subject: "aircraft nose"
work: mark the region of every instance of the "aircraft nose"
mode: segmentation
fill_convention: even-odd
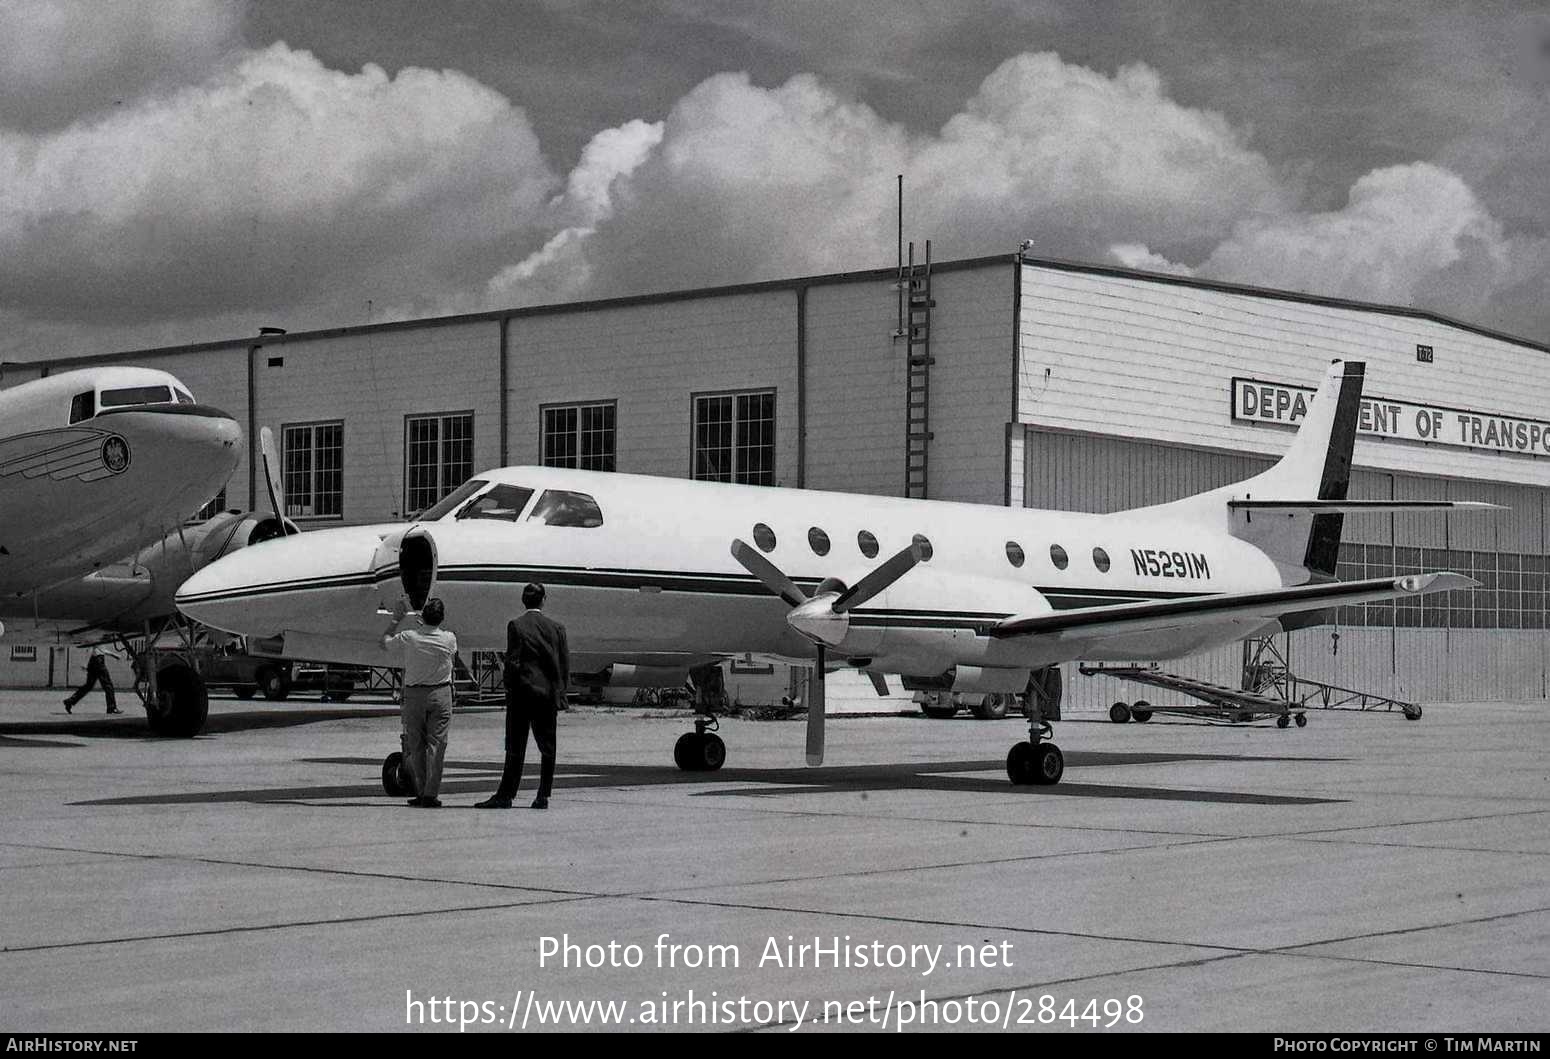
[[[371,558],[382,535],[366,526],[315,531],[266,541],[234,551],[194,573],[176,592],[177,609],[196,622],[227,632],[252,637],[274,636],[288,630],[327,633],[359,619],[368,625],[377,618]]]
[[[182,518],[197,510],[224,486],[240,461],[243,433],[236,419],[220,409],[196,404],[139,406],[109,411],[95,418],[94,423],[114,433],[120,440],[104,451],[104,458],[121,461],[121,466],[108,465],[116,474],[127,470],[132,479],[148,484],[152,475],[166,507]]]

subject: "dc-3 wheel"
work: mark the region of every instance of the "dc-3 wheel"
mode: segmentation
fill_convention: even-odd
[[[1299,713],[1294,716],[1294,722],[1299,728],[1306,727],[1308,721],[1305,714]]]
[[[287,699],[291,689],[291,682],[289,676],[281,669],[273,667],[266,667],[257,674],[258,684],[258,689],[266,700],[277,701]]]
[[[392,797],[401,797],[411,794],[411,778],[404,767],[402,752],[396,751],[384,758],[381,775],[383,788],[386,794]]]
[[[172,738],[192,738],[200,733],[208,717],[208,697],[204,681],[192,667],[176,662],[157,671],[157,700],[146,705],[149,726],[156,735]]]
[[[1143,700],[1135,702],[1130,710],[1132,719],[1139,723],[1145,723],[1151,719],[1153,712],[1148,701]]]
[[[1114,723],[1121,724],[1126,723],[1130,720],[1132,715],[1129,707],[1123,702],[1116,702],[1111,707],[1109,711],[1110,720]]]
[[[726,748],[722,739],[714,733],[685,733],[675,744],[674,761],[681,770],[693,772],[719,770],[725,762]]]
[[[1042,742],[1036,745],[1025,741],[1014,745],[1007,756],[1007,773],[1013,785],[1052,785],[1058,783],[1063,774],[1064,767],[1063,754],[1054,743]]]
[[[982,720],[997,720],[1004,719],[1007,715],[1011,696],[998,693],[991,693],[985,695],[979,703],[971,707],[971,711],[976,718]]]
[[[1403,715],[1407,720],[1414,721],[1420,719],[1423,711],[1421,706],[1417,705],[1410,709],[1403,710]]]
[[[1290,726],[1291,720],[1290,716],[1286,714],[1282,714],[1276,718],[1276,727],[1284,729]]]

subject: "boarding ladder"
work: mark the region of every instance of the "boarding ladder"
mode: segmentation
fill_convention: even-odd
[[[906,403],[906,468],[905,497],[925,499],[928,494],[928,462],[929,444],[933,437],[929,416],[929,368],[934,361],[930,347],[931,311],[935,304],[931,291],[931,244],[928,239],[925,243],[924,260],[916,264],[914,242],[910,243],[907,263],[901,265],[897,284],[900,297],[900,326],[894,337],[904,340],[907,358]]]

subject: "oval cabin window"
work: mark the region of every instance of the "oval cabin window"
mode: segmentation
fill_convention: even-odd
[[[914,544],[919,546],[921,553],[921,561],[928,561],[932,558],[933,552],[932,544],[926,536],[922,534],[915,534],[912,539]]]
[[[861,530],[857,536],[858,548],[866,558],[875,558],[879,552],[879,544],[876,537],[869,531]]]
[[[754,541],[761,551],[768,552],[772,551],[776,545],[776,536],[773,530],[767,525],[763,523],[757,523],[753,529]]]
[[[1007,541],[1005,547],[1007,559],[1014,568],[1020,568],[1024,565],[1025,559],[1025,555],[1023,550],[1019,544],[1014,541]]]
[[[1111,564],[1109,556],[1103,548],[1099,547],[1093,549],[1092,556],[1094,565],[1099,572],[1108,572]]]
[[[1052,544],[1050,547],[1050,553],[1051,561],[1057,569],[1063,570],[1067,568],[1069,564],[1069,558],[1064,548],[1058,544]]]
[[[820,556],[828,555],[831,546],[829,537],[823,530],[817,527],[811,527],[808,532],[808,541],[814,553]]]

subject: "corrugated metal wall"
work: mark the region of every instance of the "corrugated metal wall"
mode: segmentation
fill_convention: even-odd
[[[1425,701],[1542,700],[1550,687],[1545,628],[1427,628],[1419,615],[1398,617],[1390,603],[1387,620],[1400,625],[1349,624],[1350,615],[1340,611],[1341,623],[1299,631],[1280,638],[1295,672],[1304,677],[1353,688]],[[1360,469],[1352,475],[1352,499],[1481,499],[1504,505],[1508,512],[1447,515],[1368,515],[1347,517],[1342,541],[1372,548],[1376,557],[1394,556],[1403,568],[1412,557],[1425,569],[1458,568],[1467,560],[1492,571],[1466,570],[1494,591],[1489,599],[1521,607],[1532,598],[1543,613],[1545,572],[1510,572],[1518,556],[1545,557],[1550,490],[1518,485],[1428,478]],[[1271,464],[1266,457],[1028,428],[1024,437],[1024,503],[1030,507],[1106,512],[1159,503],[1247,478]],[[1072,708],[1101,708],[1114,701],[1148,697],[1149,690],[1104,677],[1080,678],[1070,666],[1066,691]],[[1231,685],[1238,684],[1242,651],[1236,645],[1167,665],[1168,669]]]

